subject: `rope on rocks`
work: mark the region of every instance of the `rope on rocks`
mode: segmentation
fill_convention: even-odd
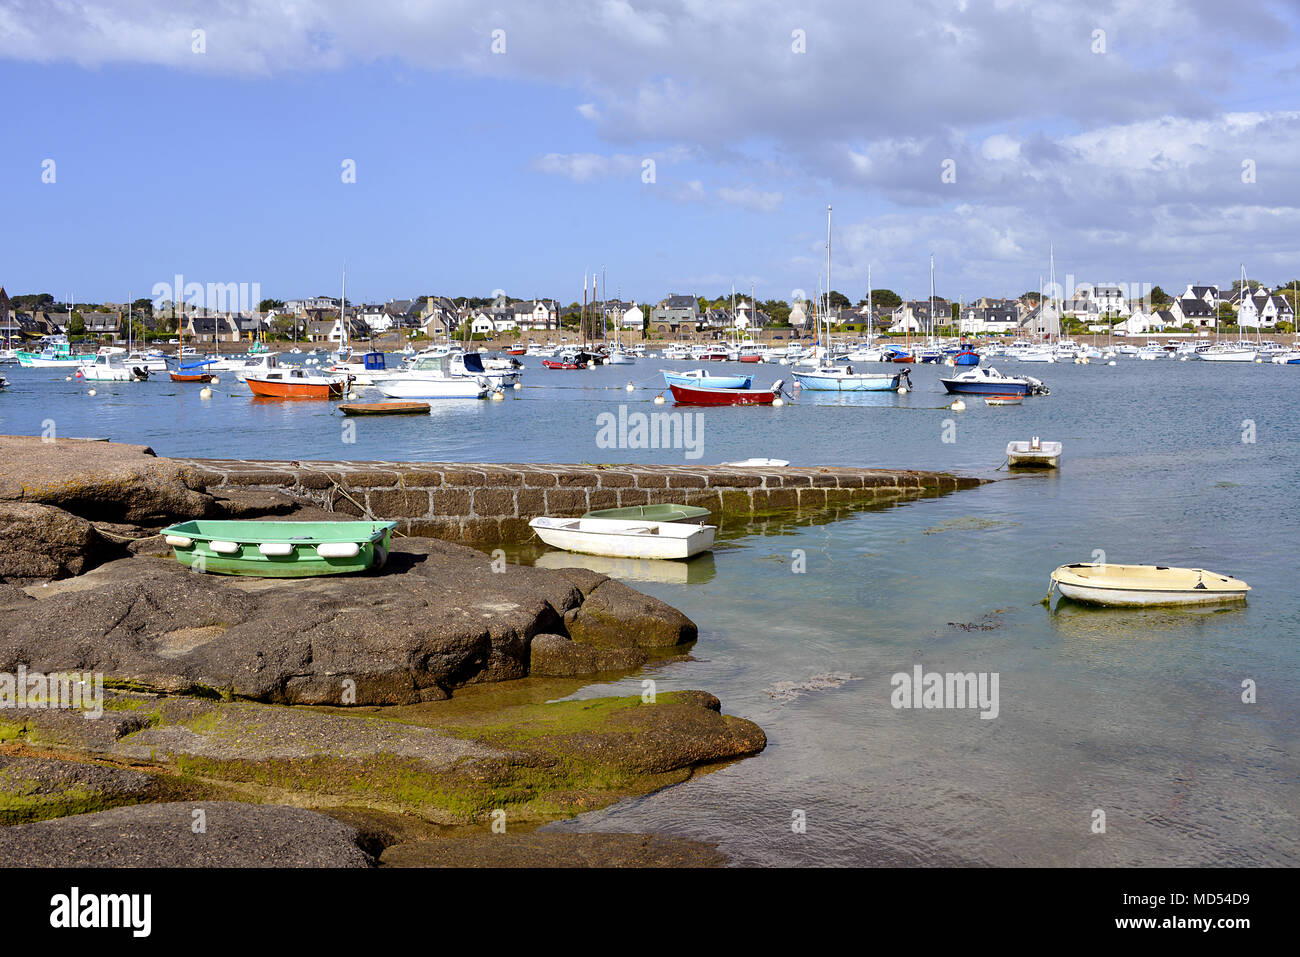
[[[334,489],[345,499],[354,505],[367,518],[372,521],[378,522],[383,520],[377,518],[369,508],[356,501],[340,483],[335,479],[331,477],[330,481]],[[400,537],[410,537],[395,527],[393,534]]]

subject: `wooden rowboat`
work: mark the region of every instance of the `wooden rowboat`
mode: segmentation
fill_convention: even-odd
[[[211,381],[214,376],[210,373],[187,373],[173,371],[169,373],[172,382],[197,382],[206,383]]]
[[[1023,402],[1023,397],[1019,395],[991,395],[985,398],[986,405],[993,406],[1000,406],[1021,405]]]
[[[356,572],[384,565],[394,522],[344,521],[339,522],[223,521],[195,520],[164,528],[161,533],[180,563],[202,572],[276,578],[292,578]]]
[[[420,402],[405,402],[395,401],[393,402],[356,403],[339,404],[338,408],[346,415],[351,416],[427,414],[431,407],[428,403]]]
[[[1051,574],[1052,587],[1059,588],[1062,595],[1077,602],[1112,607],[1206,604],[1245,600],[1251,587],[1241,580],[1202,569],[1160,566],[1077,563],[1058,567]]]

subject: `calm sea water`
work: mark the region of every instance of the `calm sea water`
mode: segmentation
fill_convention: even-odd
[[[850,398],[805,395],[786,407],[704,410],[702,458],[686,460],[683,450],[598,449],[596,416],[605,411],[655,412],[658,360],[581,372],[547,372],[530,359],[524,389],[499,402],[445,403],[430,418],[358,421],[354,443],[344,443],[343,420],[325,403],[255,401],[229,378],[210,401],[169,382],[90,386],[65,381],[61,372],[5,368],[11,389],[0,395],[0,433],[38,434],[50,419],[59,434],[145,443],[162,455],[484,461],[713,463],[764,455],[809,464],[957,469],[1001,479],[980,489],[725,542],[694,582],[633,582],[693,616],[702,630],[691,661],[665,664],[579,694],[640,693],[642,678],[655,678],[659,691],[699,687],[719,695],[726,711],[759,722],[770,738],[766,752],[655,794],[551,827],[662,832],[715,841],[738,864],[854,864],[1231,865],[1300,863],[1300,766],[1295,753],[1300,722],[1297,476],[1300,471],[1299,368],[1164,361],[1081,366],[1000,364],[1047,380],[1053,393],[1016,407],[948,411],[936,368],[914,368],[915,392]],[[1099,548],[1109,561],[1204,566],[1246,579],[1254,588],[1247,606],[1227,611],[1111,611],[1039,604],[1055,565],[1090,560]],[[891,675],[923,670],[998,673],[999,715],[983,721],[976,710],[899,710],[891,706]],[[1013,478],[998,470],[1007,440],[1035,435],[1065,443],[1061,471]],[[837,686],[774,698],[769,691],[828,673],[849,677]],[[789,369],[746,366],[764,385]],[[1257,686],[1257,704],[1241,702],[1247,679]],[[805,832],[791,829],[796,810],[804,813]],[[1094,833],[1097,810],[1105,813],[1105,833]]]

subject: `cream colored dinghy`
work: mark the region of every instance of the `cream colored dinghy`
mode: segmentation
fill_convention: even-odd
[[[1207,570],[1159,566],[1078,563],[1060,566],[1051,575],[1052,586],[1060,589],[1062,595],[1079,602],[1113,607],[1164,605],[1205,604],[1244,600],[1251,589],[1245,582]]]
[[[1006,453],[1009,467],[1024,468],[1058,468],[1063,448],[1061,442],[1042,441],[1036,436],[1029,441],[1013,441],[1007,444]]]
[[[712,548],[716,529],[713,525],[635,520],[539,517],[530,521],[530,526],[542,541],[551,546],[569,551],[620,558],[647,559],[686,559]]]

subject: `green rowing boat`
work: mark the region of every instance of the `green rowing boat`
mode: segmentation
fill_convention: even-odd
[[[178,561],[196,571],[212,573],[275,578],[290,578],[351,573],[382,567],[386,559],[391,533],[397,523],[360,521],[323,522],[196,520],[177,524],[161,531]]]
[[[665,522],[691,522],[700,523],[708,519],[710,513],[708,508],[675,504],[655,504],[588,511],[583,517],[588,518],[638,520]]]

